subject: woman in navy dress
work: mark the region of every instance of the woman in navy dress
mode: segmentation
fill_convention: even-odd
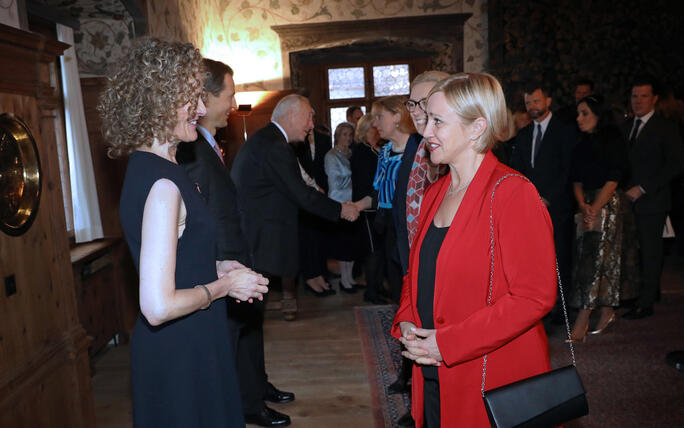
[[[189,180],[183,168],[176,163],[175,152],[179,141],[194,141],[197,137],[196,122],[206,111],[201,99],[200,54],[192,45],[146,38],[137,42],[124,56],[108,83],[98,105],[111,158],[131,154],[120,202],[120,216],[126,240],[140,277],[139,288],[140,312],[133,332],[131,344],[131,368],[134,427],[243,427],[244,423],[235,367],[235,360],[227,316],[226,296],[243,301],[262,298],[268,280],[241,265],[216,260],[214,238],[216,225],[202,198],[201,190]]]

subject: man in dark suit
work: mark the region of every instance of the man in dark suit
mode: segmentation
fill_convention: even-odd
[[[198,139],[190,143],[181,142],[178,147],[176,157],[198,189],[217,221],[217,257],[237,266],[251,265],[238,211],[236,188],[224,163],[221,151],[214,137],[218,128],[226,127],[228,115],[236,106],[234,95],[235,89],[232,70],[228,65],[204,58],[205,73],[203,77],[203,86],[206,96],[206,115],[200,118],[197,125]],[[241,304],[229,302],[230,319],[239,335],[234,341],[244,415],[248,422],[262,426],[286,426],[290,424],[290,417],[266,406],[264,400],[281,403],[294,400],[294,394],[278,390],[268,381],[265,370],[262,319],[263,303]]]
[[[282,310],[286,320],[294,320],[296,312],[295,289],[295,278],[299,268],[298,233],[298,212],[300,208],[311,213],[332,221],[342,218],[352,221],[358,217],[359,211],[352,202],[341,204],[330,199],[306,184],[302,178],[295,153],[290,144],[304,140],[313,127],[313,110],[307,98],[293,94],[285,97],[276,105],[269,124],[259,130],[245,142],[236,156],[231,174],[238,190],[238,203],[254,269],[269,276],[281,278],[283,291]]]
[[[557,110],[557,116],[576,127],[577,125],[576,119],[578,115],[577,108],[577,103],[582,99],[593,94],[594,92],[594,83],[591,79],[585,78],[581,78],[576,81],[574,93],[574,102],[571,104]]]
[[[630,145],[630,161],[631,173],[628,181],[626,194],[633,203],[639,243],[642,273],[642,284],[637,305],[622,317],[629,319],[640,319],[653,314],[653,306],[659,292],[664,254],[662,236],[667,214],[671,207],[670,183],[682,170],[684,159],[679,133],[676,125],[655,112],[654,108],[658,98],[654,82],[649,78],[641,78],[632,86],[631,101],[634,118],[623,123],[622,130]]]
[[[554,240],[563,289],[567,292],[570,287],[571,274],[573,225],[573,199],[569,177],[573,152],[577,137],[574,127],[557,117],[549,110],[552,100],[547,89],[538,83],[527,86],[524,94],[525,108],[533,121],[517,133],[511,158],[511,166],[526,176],[535,185],[548,209],[554,227]],[[558,322],[562,321],[562,312],[557,304],[554,315],[554,321]]]

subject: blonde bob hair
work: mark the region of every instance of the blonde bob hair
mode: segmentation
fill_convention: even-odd
[[[191,102],[189,114],[193,118],[202,89],[201,74],[202,67],[200,51],[191,44],[146,37],[137,40],[118,62],[99,100],[98,110],[102,120],[102,130],[109,146],[107,155],[113,158],[127,155],[143,146],[151,147],[154,141],[176,143],[180,140],[172,134],[177,122],[177,110]]]
[[[428,98],[438,92],[442,92],[446,99],[447,105],[457,114],[464,124],[468,125],[480,118],[485,118],[487,125],[485,130],[475,143],[474,149],[480,153],[490,151],[497,142],[506,140],[510,133],[510,124],[502,87],[496,78],[486,73],[459,73],[437,83],[429,93]]]
[[[414,125],[409,112],[405,106],[405,102],[409,99],[405,96],[395,95],[384,97],[372,103],[372,111],[376,111],[381,108],[386,110],[394,114],[400,113],[400,119],[397,125],[400,132],[407,134],[411,134],[416,132]]]
[[[372,114],[368,113],[361,117],[357,123],[355,132],[356,140],[365,143],[369,143],[366,139],[366,135],[368,131],[373,125],[373,118]]]
[[[422,73],[415,77],[415,78],[410,84],[410,88],[411,92],[417,85],[424,83],[430,83],[428,82],[436,83],[450,76],[448,73],[442,71],[434,70],[430,70]]]

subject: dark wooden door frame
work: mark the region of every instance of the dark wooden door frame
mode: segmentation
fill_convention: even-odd
[[[438,68],[448,72],[463,71],[463,28],[465,21],[473,15],[469,13],[457,14],[429,15],[381,19],[327,22],[322,23],[277,25],[271,27],[280,37],[284,80],[284,88],[291,88],[292,54],[299,51],[347,45],[360,42],[375,42],[383,40],[391,44],[409,47],[413,44],[420,47],[432,44],[436,47],[441,46],[442,53]]]

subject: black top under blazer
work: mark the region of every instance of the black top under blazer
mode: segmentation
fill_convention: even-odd
[[[209,142],[198,131],[198,139],[193,142],[181,142],[177,148],[176,159],[184,168],[190,179],[198,189],[213,216],[217,222],[216,238],[217,260],[236,260],[246,265],[250,265],[249,255],[246,242],[241,227],[240,216],[237,205],[237,193],[229,172],[219,158]]]
[[[668,212],[671,207],[671,200],[670,183],[682,170],[684,163],[684,158],[681,141],[678,129],[675,123],[670,121],[657,113],[655,113],[642,128],[633,147],[629,151],[631,174],[628,179],[626,189],[639,185],[647,192],[634,203],[635,214],[657,213]],[[622,123],[621,128],[624,138],[629,141],[629,135],[633,127],[634,119],[629,119]]]
[[[341,205],[306,185],[301,176],[295,153],[283,134],[273,123],[269,123],[249,138],[240,149],[233,163],[231,174],[237,188],[238,202],[243,227],[254,268],[258,271],[287,278],[295,278],[299,267],[298,230],[298,212],[300,208],[334,222],[340,218]]]
[[[521,129],[515,138],[515,143],[511,157],[511,167],[523,174],[534,184],[541,196],[549,202],[548,210],[552,218],[559,215],[565,215],[572,212],[573,206],[573,199],[569,177],[573,156],[573,152],[577,139],[575,128],[553,114],[542,137],[541,144],[533,169],[531,162],[532,141],[534,121]]]
[[[316,132],[314,133],[315,149],[315,156],[312,155],[308,141],[298,143],[295,147],[295,152],[304,170],[315,180],[316,184],[327,192],[328,190],[328,179],[325,170],[324,162],[325,154],[333,147],[329,136]]]

